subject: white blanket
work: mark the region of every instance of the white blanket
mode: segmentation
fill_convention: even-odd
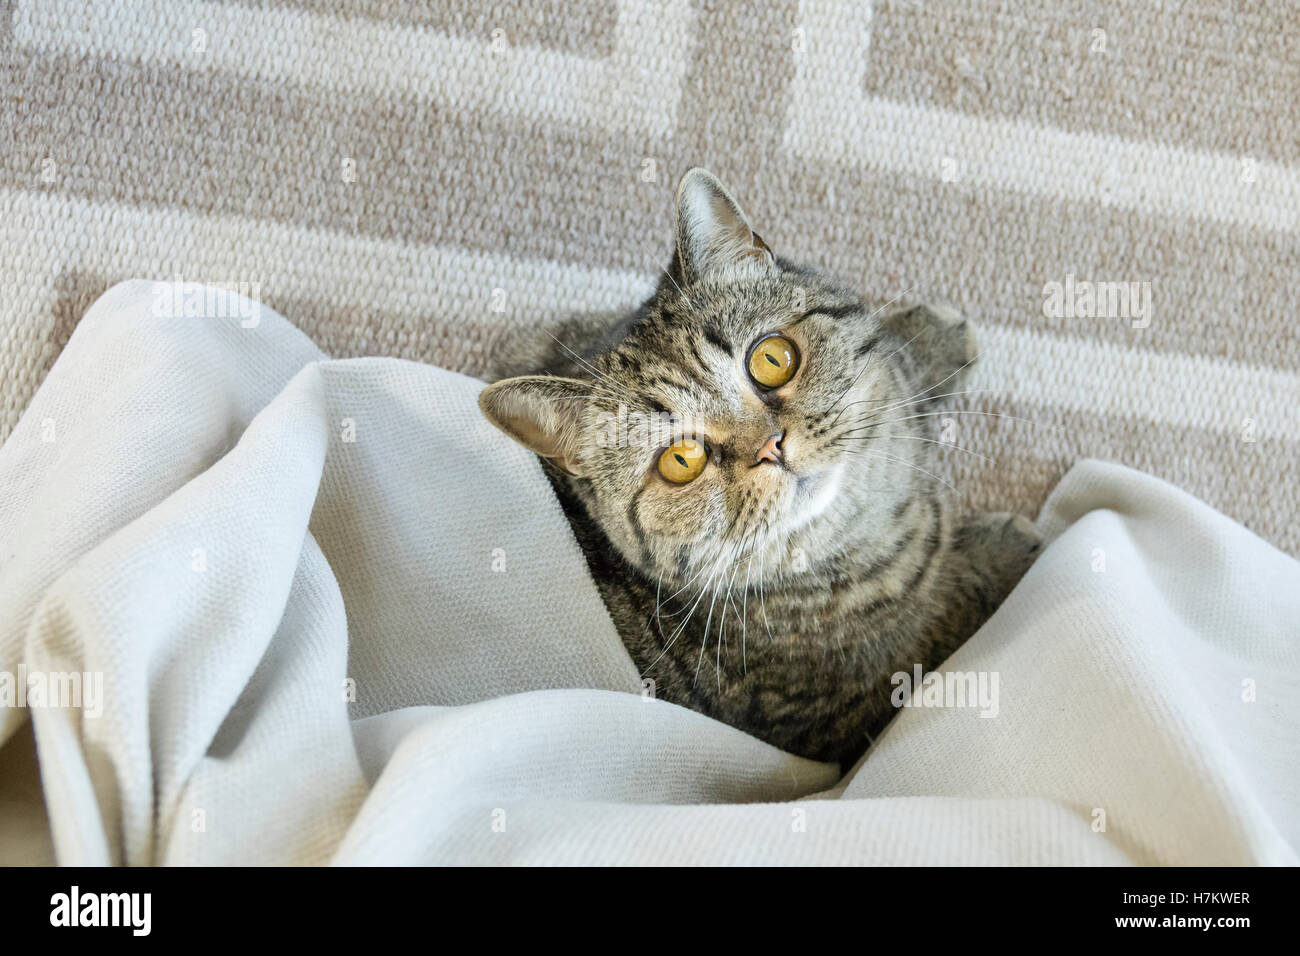
[[[973,707],[907,707],[851,773],[793,757],[695,713],[645,697],[537,462],[481,420],[474,401],[481,383],[434,368],[386,359],[330,361],[281,317],[242,299],[229,317],[193,318],[148,282],[115,286],[89,311],[0,455],[0,691],[28,690],[27,707],[0,706],[0,862],[40,861],[51,849],[60,863],[1296,863],[1300,837],[1300,564],[1184,493],[1135,471],[1088,460],[1073,468],[1039,519],[1053,543],[999,612],[943,669],[997,679],[996,717]]]

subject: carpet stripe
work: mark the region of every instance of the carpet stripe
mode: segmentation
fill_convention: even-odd
[[[870,46],[871,9],[865,5],[845,5],[828,0],[802,0],[801,24],[807,33],[807,51],[798,57],[790,96],[784,145],[794,156],[930,177],[968,194],[974,187],[988,187],[1189,218],[1201,218],[1287,232],[1300,231],[1300,169],[1250,157],[1187,149],[1093,133],[1067,131],[1014,120],[982,118],[940,108],[917,106],[866,95],[862,87]],[[1247,182],[1245,160],[1252,160]]]
[[[161,5],[142,0],[87,4],[81,0],[23,0],[15,13],[16,43],[48,52],[69,52],[205,71],[214,69],[277,82],[308,84],[340,92],[400,95],[441,102],[451,106],[527,118],[541,115],[561,123],[668,136],[672,131],[691,42],[692,11],[686,0],[659,4],[643,0],[621,0],[613,55],[594,60],[541,48],[510,48],[508,40],[497,50],[491,38],[469,40],[421,28],[296,11],[178,0]]]

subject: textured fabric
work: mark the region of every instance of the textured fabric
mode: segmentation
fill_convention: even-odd
[[[0,860],[78,863],[1296,863],[1300,837],[1300,563],[1175,487],[1120,466],[1085,460],[1067,474],[1040,516],[1051,545],[996,615],[943,669],[998,684],[989,697],[903,709],[862,762],[837,783],[838,768],[793,757],[701,715],[641,694],[636,672],[613,630],[539,465],[477,416],[473,379],[394,359],[328,360],[280,316],[241,299],[232,319],[171,316],[147,281],[116,286],[88,312],[0,456],[0,672],[103,674],[98,704],[0,710]],[[47,818],[52,846],[37,839]]]
[[[486,425],[475,404],[480,382],[438,369],[392,359],[328,360],[286,321],[267,310],[244,309],[254,320],[167,316],[150,282],[121,283],[89,311],[49,381],[0,452],[0,673],[103,673],[103,714],[80,721],[77,712],[0,707],[2,739],[33,715],[55,843],[61,862],[153,862],[245,858],[260,862],[324,859],[365,791],[347,720],[415,705],[455,705],[538,688],[577,687],[640,691],[639,677],[619,642],[537,459]],[[207,832],[191,833],[190,809],[206,811]]]
[[[983,355],[967,408],[1006,415],[954,414],[948,436],[975,454],[948,450],[943,473],[977,508],[1033,513],[1077,456],[1107,457],[1159,476],[1202,498],[1293,555],[1300,554],[1300,327],[1295,320],[1300,226],[1300,47],[1290,0],[1189,0],[1171,5],[955,0],[928,2],[589,0],[524,4],[345,2],[0,0],[0,439],[11,429],[88,304],[112,283],[135,275],[237,285],[288,315],[331,357],[382,355],[416,359],[477,376],[513,331],[568,311],[632,306],[669,257],[672,189],[687,166],[708,165],[731,187],[773,250],[833,271],[882,301],[898,294],[953,303],[981,323]],[[1070,281],[1151,284],[1144,317],[1048,308],[1045,287]]]

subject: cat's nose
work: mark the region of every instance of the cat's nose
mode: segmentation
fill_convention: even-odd
[[[755,464],[765,461],[779,463],[784,459],[780,443],[784,436],[783,432],[776,432],[769,436],[755,453]]]

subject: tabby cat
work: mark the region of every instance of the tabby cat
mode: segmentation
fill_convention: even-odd
[[[632,657],[659,696],[710,715],[795,754],[847,764],[860,755],[893,714],[891,675],[936,667],[985,621],[1026,571],[1041,543],[1027,518],[1003,513],[961,514],[932,473],[934,402],[958,390],[974,356],[972,327],[947,310],[923,306],[870,310],[858,295],[819,273],[774,256],[725,187],[709,172],[692,168],[678,186],[675,254],[651,297],[633,315],[568,319],[503,362],[502,379],[480,393],[480,407],[490,422],[542,457],[614,622]]]

